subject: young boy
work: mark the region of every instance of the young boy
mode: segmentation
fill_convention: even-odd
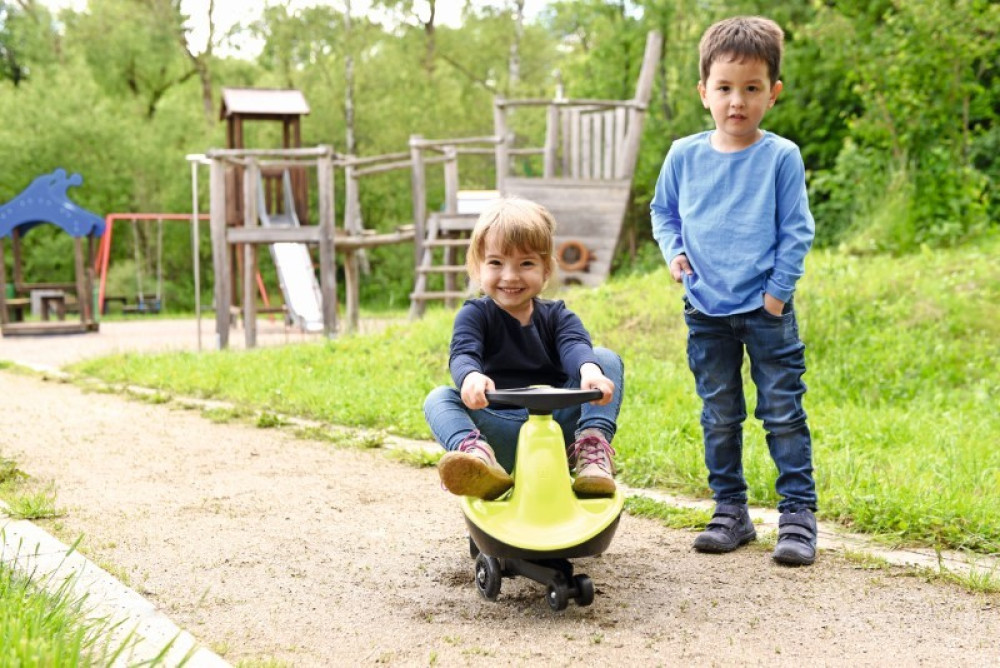
[[[590,403],[554,411],[553,418],[561,425],[567,445],[567,456],[575,477],[572,488],[579,494],[608,495],[615,493],[612,441],[622,397],[623,371],[621,359],[610,350],[592,347],[590,337],[577,316],[561,302],[537,298],[554,271],[553,236],[556,222],[544,207],[520,198],[503,198],[483,210],[472,233],[466,262],[469,275],[487,296],[466,301],[456,316],[450,348],[449,366],[456,387],[438,387],[430,392],[424,404],[425,417],[436,439],[448,451],[437,465],[443,486],[455,494],[495,500],[515,484],[509,473],[513,469],[519,430],[528,417],[526,408],[489,408],[485,392],[541,384],[568,388],[599,389],[603,397]]]
[[[651,205],[653,233],[670,268],[671,278],[684,284],[688,358],[703,405],[701,419],[709,484],[717,504],[712,520],[693,546],[703,552],[729,552],[757,537],[747,508],[747,488],[742,467],[743,424],[746,414],[741,372],[745,349],[750,359],[750,372],[757,389],[756,417],[763,421],[769,451],[778,471],[776,489],[780,496],[779,537],[772,557],[781,564],[808,565],[814,562],[816,550],[816,493],[813,475],[811,438],[803,405],[805,361],[793,307],[793,294],[814,236],[814,222],[808,206],[803,162],[797,145],[758,127],[782,90],[780,71],[784,34],[776,22],[758,17],[736,17],[712,24],[700,41],[700,97],[715,122],[715,129],[675,141],[666,156]]]

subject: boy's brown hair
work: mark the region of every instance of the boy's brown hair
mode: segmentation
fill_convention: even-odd
[[[772,20],[757,16],[739,16],[720,21],[709,27],[702,37],[699,46],[701,82],[706,83],[709,77],[711,65],[721,58],[727,58],[730,62],[754,59],[762,61],[767,65],[772,87],[780,78],[780,68],[783,51],[784,33],[778,24]]]
[[[556,265],[553,249],[556,222],[550,212],[544,207],[534,202],[518,197],[504,197],[490,203],[481,213],[473,230],[466,256],[467,271],[473,279],[478,279],[479,267],[485,256],[487,239],[496,239],[503,254],[513,250],[537,252],[542,258],[549,277],[553,275]]]

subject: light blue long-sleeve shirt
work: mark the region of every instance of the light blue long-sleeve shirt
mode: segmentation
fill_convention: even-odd
[[[765,292],[787,303],[804,271],[804,259],[814,239],[815,224],[808,205],[804,165],[797,145],[768,131],[757,142],[740,152],[719,152],[710,145],[711,130],[675,141],[666,156],[651,204],[652,232],[667,263],[681,253],[685,254],[694,274],[684,276],[685,293],[692,306],[708,316],[727,316],[752,311],[762,306]]]

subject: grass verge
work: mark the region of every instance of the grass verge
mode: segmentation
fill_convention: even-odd
[[[995,398],[1000,395],[1000,266],[1000,238],[967,247],[900,257],[848,255],[830,251],[812,253],[795,301],[801,333],[807,345],[806,404],[814,439],[814,457],[822,517],[905,544],[1000,553],[1000,424]],[[169,393],[229,401],[249,410],[301,416],[329,423],[377,429],[410,437],[430,438],[421,410],[423,398],[436,385],[451,383],[446,370],[452,311],[436,310],[417,323],[393,326],[379,335],[248,351],[119,356],[77,364],[72,371],[115,384],[137,384]],[[708,497],[702,455],[699,405],[687,367],[680,291],[663,270],[619,278],[597,289],[569,291],[560,295],[583,318],[596,343],[617,350],[626,363],[627,392],[616,443],[622,479],[635,486],[654,486],[697,497]],[[744,462],[751,504],[775,506],[774,471],[760,424],[751,418],[746,427]],[[748,412],[752,415],[756,397],[745,366]]]

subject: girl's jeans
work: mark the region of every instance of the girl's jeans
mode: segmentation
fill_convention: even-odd
[[[687,346],[689,366],[695,377],[697,392],[704,404],[701,418],[709,483],[717,503],[747,503],[747,488],[742,465],[743,427],[746,411],[742,380],[742,368],[744,347],[750,359],[750,374],[757,388],[756,417],[763,422],[768,448],[778,471],[775,487],[782,499],[777,507],[783,512],[805,508],[816,509],[816,493],[813,475],[811,438],[802,401],[806,388],[801,378],[805,371],[804,345],[799,338],[797,322],[791,301],[779,318],[762,309],[734,316],[712,317],[700,313],[685,300],[685,320],[689,329]]]
[[[424,403],[425,417],[436,440],[448,450],[455,450],[472,431],[479,430],[484,440],[492,446],[499,462],[509,473],[513,470],[519,431],[528,418],[528,411],[522,408],[470,410],[463,404],[459,390],[450,386],[440,386],[431,391]],[[612,401],[602,407],[587,403],[553,411],[553,418],[560,424],[567,446],[575,440],[575,434],[584,429],[596,428],[602,431],[610,442],[614,437],[624,389],[624,375],[622,362],[618,355],[607,349],[598,347],[594,349],[598,364],[604,373],[615,385]],[[580,388],[579,374],[565,382],[564,388]]]

